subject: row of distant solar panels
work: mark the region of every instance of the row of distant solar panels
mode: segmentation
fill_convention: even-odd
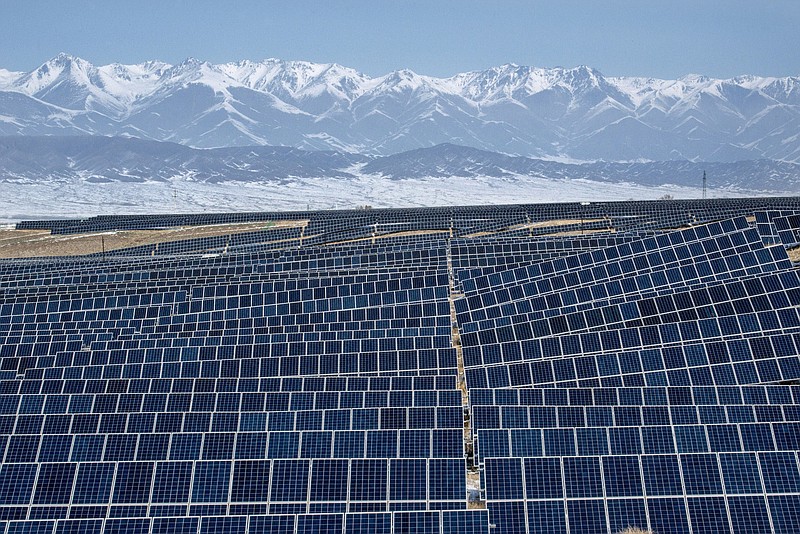
[[[255,272],[255,268],[227,267],[223,269],[205,269],[201,268],[167,271],[154,270],[146,273],[139,270],[122,273],[98,272],[95,268],[95,275],[81,274],[64,276],[59,274],[46,273],[42,276],[31,276],[21,280],[19,285],[13,286],[11,277],[1,282],[8,291],[9,297],[52,293],[68,300],[71,293],[79,293],[75,298],[88,298],[80,294],[90,291],[92,295],[102,296],[106,294],[135,294],[145,292],[186,291],[192,288],[214,285],[232,288],[252,286],[253,290],[276,292],[322,288],[347,285],[363,285],[365,291],[421,288],[436,282],[437,276],[443,274],[444,269],[438,265],[432,266],[425,265],[418,268],[400,267],[393,271],[385,267],[338,270],[325,277],[320,273],[298,272]],[[312,274],[320,278],[317,282],[311,281]],[[337,294],[346,291],[336,289]]]
[[[247,213],[187,214],[149,215],[102,215],[84,219],[23,221],[17,223],[16,229],[49,229],[55,234],[79,233],[90,231],[125,230],[159,229],[186,226],[215,225],[260,222],[267,222],[288,219],[302,220],[309,219],[314,212],[249,212]]]
[[[581,356],[577,350],[573,356],[543,360],[537,359],[515,363],[479,366],[466,369],[466,383],[471,388],[483,388],[557,385],[561,387],[631,386],[729,385],[796,380],[800,378],[800,353],[792,335],[777,333],[769,337],[753,332],[749,338],[707,343],[685,343],[669,348],[655,348],[627,351],[612,349],[601,355]]]
[[[157,324],[154,320],[98,321],[69,322],[52,329],[39,324],[13,325],[0,335],[4,345],[0,350],[0,355],[21,357],[51,355],[67,350],[73,352],[85,349],[93,351],[167,349],[185,347],[201,347],[211,345],[261,345],[271,343],[324,343],[343,346],[345,340],[376,338],[382,350],[408,350],[416,348],[431,348],[450,332],[449,318],[443,316],[369,321],[324,322],[283,325],[277,317],[274,324],[255,327],[242,325],[252,323],[221,319],[212,321],[210,314],[199,314],[195,320],[176,325]],[[186,348],[186,358],[198,359]],[[296,352],[304,354],[309,351],[296,348]],[[262,354],[268,356],[271,352],[267,350]]]
[[[755,295],[749,298],[723,296],[728,300],[714,301],[724,295],[725,286],[716,286],[721,291],[707,293],[703,290],[677,293],[674,300],[664,296],[654,300],[646,299],[627,303],[619,306],[610,306],[548,319],[533,320],[529,323],[519,321],[499,326],[496,330],[486,329],[464,335],[465,356],[471,366],[482,359],[486,363],[497,363],[499,357],[506,361],[520,360],[523,353],[526,359],[623,349],[635,349],[659,343],[687,342],[759,332],[771,332],[796,328],[799,320],[795,306],[799,298],[797,289],[780,290],[767,294]],[[689,307],[693,301],[693,297],[700,299],[713,297],[696,308]]]
[[[525,312],[493,320],[485,320],[473,325],[465,335],[463,341],[471,353],[478,350],[477,343],[486,344],[540,339],[542,343],[553,336],[574,336],[586,332],[622,330],[626,338],[625,347],[639,346],[638,338],[647,339],[658,336],[657,327],[680,329],[683,340],[693,340],[752,330],[735,324],[761,323],[763,330],[774,330],[782,324],[787,327],[796,325],[793,308],[798,300],[797,277],[792,271],[776,276],[764,276],[760,278],[746,278],[664,291],[656,298],[653,291],[632,299],[630,294],[614,300],[622,303],[609,305],[607,300],[591,301],[584,299],[589,305],[570,305],[561,309],[562,315],[538,311]],[[536,298],[528,309],[534,308],[537,300],[544,303],[545,298]],[[665,340],[671,343],[680,339],[670,335]],[[536,347],[528,346],[526,352],[535,351]],[[635,327],[641,332],[641,336],[635,333]]]
[[[296,324],[297,315],[270,316],[266,326],[253,327],[250,319],[211,320],[204,313],[189,317],[189,321],[172,324],[153,319],[125,319],[109,320],[108,313],[100,312],[76,312],[61,319],[64,322],[15,324],[2,331],[5,345],[0,351],[3,356],[42,356],[63,351],[65,346],[64,336],[71,336],[72,342],[66,342],[66,350],[80,350],[73,341],[82,340],[85,348],[93,350],[136,350],[140,349],[186,347],[186,356],[195,359],[188,347],[244,345],[255,345],[260,356],[300,355],[317,353],[326,354],[332,351],[367,352],[378,350],[405,350],[449,347],[450,327],[447,316],[437,315],[391,318],[357,321],[345,320],[326,322],[311,322],[307,319]],[[320,318],[341,315],[336,313],[320,313]],[[434,310],[436,306],[420,306],[424,310]],[[273,349],[263,346],[273,343],[280,346]],[[408,310],[402,309],[397,314],[405,314]]]
[[[198,359],[188,347],[247,345],[257,346],[259,355],[301,355],[317,352],[328,353],[332,350],[341,350],[345,343],[357,352],[360,347],[370,347],[377,342],[381,350],[411,350],[415,348],[441,348],[449,345],[445,339],[449,331],[447,318],[443,316],[323,323],[281,324],[284,316],[274,317],[268,326],[252,327],[249,320],[211,320],[203,314],[198,314],[194,321],[170,325],[151,319],[72,321],[57,325],[42,323],[11,325],[2,335],[4,346],[0,351],[5,356],[35,356],[52,355],[65,350],[73,352],[83,349],[100,350],[124,350],[184,348],[186,358]],[[262,346],[270,343],[281,345],[274,350]],[[323,350],[324,346],[340,348]]]
[[[211,406],[211,411],[265,411],[351,409],[363,409],[461,406],[461,393],[458,389],[446,390],[319,391],[295,392],[258,391],[260,380],[236,379],[187,379],[164,380],[121,379],[104,381],[102,392],[84,392],[87,384],[76,381],[17,381],[24,385],[15,387],[13,382],[3,381],[0,397],[0,414],[115,413],[118,405],[120,412],[163,411],[170,402],[169,394],[195,393],[198,397],[192,401],[192,405]],[[137,404],[139,409],[130,409]],[[207,411],[194,409],[186,411]]]
[[[84,231],[159,228],[167,227],[294,219],[311,220],[310,224],[325,226],[334,224],[337,220],[368,221],[401,221],[404,217],[422,219],[428,218],[438,225],[448,218],[463,219],[474,224],[475,219],[488,216],[494,219],[506,218],[512,221],[523,220],[533,221],[569,217],[573,218],[606,216],[640,216],[644,214],[674,214],[687,213],[702,217],[716,212],[725,215],[736,212],[770,209],[790,209],[798,207],[798,200],[792,197],[768,199],[729,199],[709,200],[639,201],[524,205],[393,209],[317,212],[307,212],[171,215],[127,216],[102,216],[81,220],[57,221],[27,221],[17,224],[20,229],[37,229],[48,228],[61,233]]]
[[[405,244],[391,243],[373,248],[364,243],[359,243],[316,249],[307,248],[225,255],[213,255],[209,257],[191,256],[169,256],[108,258],[108,261],[94,257],[81,256],[61,258],[12,259],[3,261],[4,271],[12,275],[30,272],[34,275],[37,271],[62,272],[72,275],[77,271],[93,272],[92,267],[97,268],[98,261],[102,263],[104,273],[147,268],[157,274],[162,269],[176,270],[183,266],[190,267],[201,266],[208,269],[217,269],[233,266],[245,267],[263,273],[275,270],[271,265],[308,265],[310,261],[321,260],[320,267],[335,267],[339,265],[324,260],[333,260],[357,267],[366,264],[374,268],[384,264],[394,266],[399,263],[413,261],[425,265],[429,260],[438,263],[445,255],[445,241],[436,241]],[[245,271],[224,272],[220,274],[240,274]],[[279,270],[289,270],[284,266]]]
[[[730,453],[770,451],[780,450],[797,451],[799,447],[796,434],[800,428],[800,422],[766,423],[740,423],[705,425],[677,425],[673,424],[646,426],[535,428],[480,430],[476,432],[475,463],[482,465],[488,458],[497,457],[543,456],[548,457],[692,453]],[[601,424],[602,418],[598,416],[597,423]]]
[[[688,385],[690,378],[695,385],[739,383],[730,379],[735,375],[745,383],[754,382],[757,370],[767,382],[781,379],[780,368],[786,380],[796,378],[794,369],[797,353],[797,310],[791,310],[796,325],[763,334],[757,322],[740,332],[712,330],[704,342],[681,340],[680,331],[674,324],[642,328],[648,336],[635,338],[638,346],[623,347],[623,339],[618,330],[562,337],[565,344],[559,345],[559,338],[548,338],[528,343],[528,352],[521,353],[517,344],[504,345],[507,365],[499,365],[503,360],[500,352],[483,352],[483,362],[472,363],[467,369],[467,381],[475,379],[485,383],[487,375],[492,377],[494,387],[503,387],[496,380],[504,378],[507,386],[617,377],[630,375],[629,379],[641,381],[643,376],[666,376],[685,382],[671,385]],[[346,353],[332,349],[333,345],[321,342],[317,345],[298,343],[298,352],[308,346],[323,349],[305,354],[289,355],[291,344],[210,346],[203,348],[202,357],[206,360],[225,360],[240,357],[254,360],[248,372],[264,377],[275,376],[278,370],[292,370],[291,375],[334,374],[351,370],[364,372],[419,369],[429,369],[439,363],[442,368],[454,367],[455,350],[447,347]],[[219,363],[200,361],[194,346],[172,349],[102,351],[93,366],[93,353],[68,351],[51,356],[25,357],[9,356],[4,359],[3,370],[39,368],[86,368],[79,373],[86,378],[106,377],[157,378],[219,376]],[[73,371],[55,371],[53,378],[81,378]],[[187,355],[194,355],[193,361],[178,362],[185,349]],[[370,347],[378,340],[359,340],[362,347]],[[102,374],[92,368],[106,366]],[[674,347],[662,347],[663,343],[676,343]],[[145,353],[150,355],[150,361],[144,362]],[[470,387],[486,387],[474,383]]]
[[[272,245],[268,249],[276,249],[299,244],[302,234],[302,227],[278,228],[217,236],[178,240],[149,245],[144,245],[112,250],[105,252],[95,253],[94,256],[151,255],[193,254],[212,253],[229,253],[240,247],[251,247],[255,245]]]
[[[455,349],[423,349],[418,351],[403,351],[376,353],[346,353],[338,354],[255,358],[258,376],[266,378],[273,377],[356,374],[384,374],[390,376],[399,373],[409,375],[454,374],[457,364]],[[122,365],[89,365],[92,353],[68,353],[64,355],[73,365],[61,368],[54,373],[68,379],[159,378],[188,378],[201,376],[199,362],[182,362],[174,367],[153,363],[149,364],[133,363]],[[12,358],[7,366],[17,370],[5,370],[12,377],[18,373],[24,373],[27,378],[35,379],[44,377],[47,364],[55,363],[52,358],[37,361],[45,366],[36,368],[37,360],[24,358]],[[228,354],[217,354],[227,359]]]
[[[108,301],[92,299],[70,301],[62,307],[76,311],[49,311],[50,304],[6,304],[2,306],[11,313],[3,317],[4,330],[19,331],[40,329],[24,325],[42,324],[41,330],[60,330],[66,328],[62,323],[93,321],[111,321],[110,325],[100,326],[96,328],[124,328],[148,325],[164,326],[226,321],[227,328],[260,328],[309,325],[309,331],[313,331],[312,325],[370,322],[373,329],[433,326],[440,324],[435,318],[449,316],[449,306],[444,299],[434,297],[438,293],[444,293],[446,289],[441,287],[416,290],[294,302],[276,303],[276,294],[261,294],[223,298],[196,299],[190,302],[164,303],[161,294],[149,295],[145,294],[115,297]],[[394,320],[419,319],[415,325],[406,322],[390,323]],[[338,328],[319,326],[318,331],[336,330]],[[62,305],[53,305],[54,310],[59,310]],[[421,295],[430,296],[425,303]],[[115,306],[104,307],[107,303]],[[277,333],[274,328],[270,332]]]
[[[261,280],[240,280],[233,282],[228,280],[175,278],[168,284],[154,278],[148,281],[119,281],[85,284],[40,285],[6,292],[2,309],[5,316],[85,309],[180,303],[190,300],[201,301],[207,299],[250,296],[257,297],[256,301],[241,302],[231,301],[230,306],[252,306],[254,302],[258,304],[295,303],[324,300],[338,306],[330,309],[340,309],[345,306],[352,308],[378,304],[387,304],[447,298],[446,274],[432,270],[406,271],[390,278],[345,276],[315,284],[300,280],[276,280],[267,276],[260,276]],[[361,301],[335,301],[345,297],[361,297]],[[345,284],[345,279],[354,281]]]
[[[93,272],[89,265],[86,274],[82,273],[77,269],[73,269],[73,274],[43,272],[35,274],[17,273],[0,280],[0,286],[8,289],[10,296],[19,295],[97,291],[102,296],[104,291],[112,294],[141,292],[145,288],[153,291],[174,289],[180,291],[210,285],[232,286],[271,283],[275,291],[359,284],[403,284],[391,289],[407,289],[424,287],[428,278],[443,274],[444,268],[440,265],[422,265],[418,267],[408,265],[391,268],[385,266],[338,269],[325,276],[321,273],[304,271],[265,272],[257,266],[259,260],[254,260],[255,264],[249,267],[238,266],[214,267],[205,268],[201,266],[186,269],[160,270],[154,265],[149,272],[142,267],[126,272],[112,272],[96,266]],[[320,281],[311,281],[315,275]],[[14,285],[15,275],[19,283]]]
[[[296,328],[274,328],[275,334],[254,333],[265,329],[239,328],[234,322],[229,330],[212,328],[214,323],[194,323],[188,328],[167,325],[155,326],[153,321],[124,321],[125,328],[117,321],[111,321],[108,329],[103,328],[104,322],[67,322],[51,333],[56,337],[66,331],[80,333],[83,327],[116,334],[102,337],[87,333],[79,347],[77,342],[51,341],[47,331],[39,330],[38,342],[26,337],[21,339],[16,335],[9,335],[0,351],[4,357],[30,358],[59,357],[59,366],[91,363],[112,363],[116,364],[167,361],[188,361],[247,357],[318,356],[401,351],[402,357],[411,357],[412,353],[402,352],[450,348],[449,329],[445,324],[441,326],[420,326],[424,319],[395,320],[338,323],[339,327],[330,331],[307,328],[308,332],[298,332]],[[93,360],[87,360],[80,350],[99,351]],[[371,326],[370,330],[357,331],[345,330],[346,326]],[[42,360],[41,366],[53,366],[55,361]],[[428,318],[425,323],[435,325],[437,320]],[[129,335],[131,326],[136,331],[136,335]],[[90,345],[93,335],[97,342]],[[174,338],[182,332],[182,338]]]
[[[794,271],[779,276],[738,280],[696,289],[689,289],[655,298],[647,298],[537,320],[538,312],[519,315],[505,325],[485,326],[480,330],[462,335],[469,364],[480,355],[480,345],[501,343],[501,348],[511,356],[510,345],[502,345],[516,341],[522,343],[522,351],[528,359],[547,354],[558,344],[557,338],[561,338],[563,346],[582,346],[583,353],[600,351],[601,342],[604,350],[623,347],[632,349],[661,342],[670,343],[722,337],[757,331],[764,332],[793,328],[800,324],[795,308],[800,302],[800,280]],[[768,290],[761,286],[766,281]],[[595,336],[582,336],[592,332]],[[623,343],[614,343],[621,338]]]
[[[189,392],[200,390],[253,392],[282,392],[288,394],[285,398],[288,404],[293,392],[313,393],[324,397],[328,393],[352,392],[356,394],[385,395],[395,391],[438,391],[455,389],[457,384],[455,375],[447,374],[432,376],[374,376],[284,377],[251,379],[243,372],[241,381],[228,378],[212,379],[98,379],[84,380],[67,377],[67,381],[46,379],[0,380],[0,392],[4,394],[111,393],[136,392],[140,393]]]
[[[730,250],[724,257],[710,260],[699,256],[696,261],[686,260],[657,268],[651,272],[645,269],[640,273],[633,270],[611,274],[604,270],[588,274],[581,283],[577,272],[507,288],[495,293],[488,292],[482,295],[470,296],[456,303],[459,321],[468,333],[487,319],[495,319],[495,324],[486,323],[490,329],[503,324],[497,324],[497,319],[506,316],[530,314],[530,320],[585,309],[609,304],[607,300],[612,299],[617,303],[634,301],[642,298],[685,291],[687,287],[718,285],[732,279],[741,279],[789,269],[792,265],[781,247],[774,247],[753,252]],[[780,291],[780,287],[767,287],[766,291]],[[527,322],[528,317],[523,317],[523,322]]]
[[[124,431],[126,418],[138,421],[150,421],[143,426],[152,426],[156,413],[206,414],[194,416],[190,419],[206,426],[205,430],[199,428],[193,431],[207,431],[211,424],[211,413],[248,414],[247,422],[260,421],[261,430],[376,430],[447,428],[461,428],[463,424],[463,411],[460,406],[436,406],[326,409],[278,411],[279,406],[265,405],[265,394],[261,393],[200,393],[172,394],[135,394],[75,395],[66,395],[47,404],[46,418],[43,414],[16,414],[2,417],[4,433],[9,433],[18,426],[13,422],[18,418],[25,423],[23,428],[37,432],[49,421],[60,426],[63,433],[80,426],[82,433],[96,431],[101,420],[115,420],[101,415],[117,413],[121,428],[116,431]],[[237,415],[214,416],[227,422],[236,430]],[[5,408],[13,408],[13,404],[4,399]],[[26,404],[20,409],[33,409]],[[137,416],[129,414],[151,414]]]
[[[292,317],[279,322],[289,325],[298,324],[311,324],[311,316],[316,313],[322,321],[340,323],[364,320],[370,321],[443,316],[449,316],[449,307],[446,301],[447,287],[440,286],[417,290],[399,291],[323,299],[278,302],[282,295],[271,293],[201,299],[193,299],[187,302],[164,302],[160,297],[146,294],[114,297],[108,301],[95,299],[65,300],[64,311],[58,301],[38,304],[3,304],[2,308],[9,313],[3,315],[1,324],[45,322],[40,318],[53,323],[80,321],[141,319],[163,317],[166,324],[179,324],[196,321],[185,321],[186,316],[197,318],[199,313],[226,312],[224,320],[264,318],[286,316]],[[334,320],[325,316],[326,311],[337,315]],[[295,314],[305,316],[305,323],[296,319]],[[442,306],[448,306],[448,313],[441,313]],[[363,309],[363,314],[352,310]]]
[[[756,231],[750,230],[744,218],[737,218],[669,233],[661,234],[641,240],[547,261],[474,279],[461,280],[468,296],[487,290],[493,295],[505,287],[519,286],[537,294],[542,291],[534,283],[556,277],[563,279],[560,284],[550,285],[551,290],[579,283],[587,283],[595,279],[604,279],[610,276],[626,273],[632,276],[639,270],[710,255],[717,252],[743,247],[753,250],[764,248]],[[565,277],[572,273],[588,273],[572,281]],[[619,270],[609,272],[610,266],[619,266]],[[508,301],[512,295],[504,295],[505,299],[496,302]]]
[[[511,240],[494,238],[464,239],[455,239],[451,241],[451,251],[454,269],[479,266],[477,262],[488,262],[492,260],[506,262],[513,261],[521,255],[548,254],[554,254],[565,255],[589,249],[605,248],[637,240],[644,237],[638,234],[609,234],[605,236],[576,236],[527,240],[515,239]]]
[[[80,320],[64,322],[55,330],[11,331],[4,338],[5,345],[0,350],[0,357],[22,357],[54,355],[64,351],[76,352],[85,347],[94,351],[128,351],[130,354],[119,353],[103,356],[109,363],[140,362],[147,358],[151,361],[175,361],[179,359],[186,361],[216,358],[213,351],[202,349],[209,346],[241,346],[240,356],[256,355],[260,357],[294,355],[368,352],[441,348],[449,348],[449,325],[445,316],[420,318],[328,323],[291,325],[287,328],[278,321],[271,327],[242,327],[235,321],[221,322],[199,321],[172,328],[152,328],[152,321],[107,321],[83,320],[84,313],[80,311]],[[117,335],[88,334],[71,341],[61,341],[56,339],[63,331],[80,330],[75,326],[85,322],[89,326],[89,322],[98,331],[113,332]],[[156,356],[156,349],[179,349],[165,356]],[[129,335],[130,328],[136,328],[136,335]]]
[[[488,514],[486,510],[383,512],[370,513],[269,515],[249,514],[249,510],[244,510],[248,515],[192,516],[165,517],[153,518],[12,520],[0,522],[0,532],[7,534],[33,533],[38,534],[144,534],[148,533],[159,534],[245,534],[249,532],[267,532],[275,534],[391,534],[397,532],[410,532],[422,534],[489,534]]]
[[[403,269],[367,268],[326,273],[298,273],[292,278],[286,273],[255,273],[253,267],[247,272],[231,271],[229,267],[218,269],[195,268],[162,270],[157,265],[151,265],[151,271],[143,272],[140,268],[126,272],[112,272],[108,270],[99,275],[97,265],[84,267],[87,273],[94,272],[94,276],[79,274],[61,275],[57,273],[44,273],[40,276],[26,275],[25,279],[19,280],[20,274],[4,277],[2,284],[9,300],[28,295],[64,294],[65,299],[73,300],[98,297],[107,294],[126,294],[175,292],[185,299],[185,292],[197,297],[313,290],[315,298],[320,298],[316,291],[325,291],[324,297],[335,297],[347,290],[351,294],[360,288],[362,293],[404,290],[440,285],[441,268],[437,266],[422,266],[418,269]],[[14,279],[21,283],[13,286]],[[259,280],[250,280],[255,275]],[[77,267],[72,273],[78,272]]]
[[[102,290],[107,286],[116,289],[115,285],[124,284],[121,289],[152,286],[202,286],[210,284],[218,284],[226,286],[246,286],[250,284],[271,283],[274,288],[266,287],[261,288],[270,291],[281,291],[283,286],[287,289],[300,289],[357,284],[404,284],[396,287],[386,287],[383,291],[395,289],[409,289],[422,286],[423,281],[444,271],[443,252],[431,264],[412,251],[404,254],[404,264],[391,267],[383,265],[367,264],[329,270],[325,272],[292,271],[284,266],[277,268],[256,257],[251,259],[251,263],[227,264],[216,262],[219,258],[212,258],[214,263],[205,264],[206,258],[195,259],[182,263],[139,265],[129,265],[123,270],[110,265],[99,266],[84,262],[74,265],[67,260],[56,265],[41,264],[45,269],[27,273],[13,272],[3,276],[2,285],[20,293],[56,292],[61,288],[52,286],[77,286],[77,290],[83,289]],[[60,270],[50,271],[51,266]]]

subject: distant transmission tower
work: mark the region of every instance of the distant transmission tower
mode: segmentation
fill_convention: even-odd
[[[702,186],[702,198],[706,200],[706,192],[707,190],[706,188],[707,178],[705,169],[703,173]]]

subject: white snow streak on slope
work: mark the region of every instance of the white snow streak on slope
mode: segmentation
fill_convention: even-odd
[[[668,194],[676,198],[701,198],[701,189],[673,186],[648,187],[632,184],[613,184],[579,180],[551,180],[521,176],[511,179],[455,177],[393,180],[370,176],[359,176],[353,179],[313,178],[298,178],[289,183],[199,183],[176,179],[170,182],[122,183],[90,183],[80,182],[40,184],[0,183],[0,223],[26,219],[73,218],[104,214],[188,213],[212,212],[350,209],[367,204],[375,208],[423,206],[534,203],[579,201],[654,200]],[[758,192],[731,190],[712,190],[708,197],[752,196]]]

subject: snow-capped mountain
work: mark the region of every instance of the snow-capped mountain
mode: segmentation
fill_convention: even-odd
[[[403,69],[374,79],[342,65],[271,59],[217,65],[190,58],[176,66],[154,61],[136,65],[96,65],[62,53],[28,74],[0,70],[0,135],[125,135],[204,148],[258,145],[284,145],[306,150],[325,150],[382,155],[451,143],[490,151],[537,158],[580,161],[653,161],[678,160],[726,162],[763,159],[800,162],[800,77],[772,78],[745,76],[724,80],[690,74],[677,80],[608,77],[589,67],[543,69],[512,64],[438,79]]]

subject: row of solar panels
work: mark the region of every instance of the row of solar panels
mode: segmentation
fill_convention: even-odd
[[[1,437],[2,449],[0,457],[6,463],[123,461],[156,461],[245,459],[384,458],[464,458],[463,438],[460,429],[297,431],[263,431],[264,425],[242,425],[243,431],[234,425],[219,425],[230,432],[208,431],[208,425],[196,424],[188,419],[182,429],[181,424],[171,425],[168,417],[156,420],[156,426],[130,422],[127,433],[116,432],[125,424],[113,425],[106,420],[101,423],[101,433],[60,434],[42,433],[42,427],[33,434],[15,434]]]
[[[215,516],[171,516],[167,506],[163,517],[149,518],[136,518],[80,519],[84,507],[76,507],[71,519],[16,520],[13,516],[0,521],[0,531],[4,534],[113,534],[245,534],[251,532],[268,532],[276,534],[391,534],[395,532],[413,532],[423,534],[476,534],[488,532],[489,524],[487,510],[383,512],[264,515],[257,507],[243,506],[233,510],[240,511],[242,515],[222,514]],[[94,507],[85,507],[96,514],[105,515]]]
[[[204,391],[281,392],[286,400],[277,402],[289,402],[292,393],[297,392],[326,394],[333,393],[339,395],[343,393],[368,394],[391,394],[396,391],[436,391],[456,390],[456,376],[452,374],[442,374],[434,376],[366,376],[290,377],[252,378],[258,371],[250,368],[248,363],[230,359],[223,367],[237,370],[230,373],[224,372],[220,379],[190,378],[186,379],[176,378],[154,379],[149,378],[129,379],[125,378],[109,379],[98,378],[85,380],[68,376],[63,379],[20,379],[0,380],[0,390],[1,394],[114,393],[134,392],[139,393],[158,393]],[[239,374],[241,368],[241,381],[231,380],[232,376]],[[40,375],[50,374],[50,370],[44,370]],[[251,359],[250,364],[259,362]]]
[[[257,420],[268,430],[341,430],[461,428],[463,424],[463,410],[453,406],[311,410],[289,411],[265,411],[263,406],[241,406],[236,396],[230,399],[223,397],[218,403],[215,394],[172,394],[159,397],[147,396],[147,405],[142,394],[123,394],[119,398],[102,396],[96,399],[90,395],[71,395],[66,414],[26,415],[19,416],[31,429],[41,429],[50,421],[67,431],[81,427],[81,433],[96,432],[102,421],[112,421],[124,431],[127,419],[145,422],[145,426],[152,426],[156,413],[179,412],[185,415],[198,414],[191,418],[198,426],[196,431],[208,431],[211,426],[211,415],[218,412],[251,413],[247,420],[251,426]],[[11,433],[16,416],[8,415],[1,418],[0,423],[5,433]],[[238,417],[225,419],[235,427]],[[116,418],[102,417],[100,415],[117,414]],[[224,400],[230,400],[231,404],[225,404]]]
[[[234,380],[198,379],[173,385],[169,382],[154,384],[141,381],[131,385],[130,380],[101,381],[104,391],[83,394],[84,384],[75,384],[70,381],[48,380],[41,386],[42,393],[28,393],[32,388],[27,381],[14,381],[6,388],[7,381],[0,386],[0,414],[83,413],[70,411],[68,407],[85,401],[94,406],[101,402],[118,405],[122,395],[144,395],[146,405],[151,403],[155,406],[168,404],[168,395],[189,392],[217,396],[217,405],[257,406],[261,409],[248,411],[266,411],[352,409],[462,406],[461,392],[457,390],[331,391],[286,392],[236,392],[238,388],[259,390],[259,384],[245,384],[245,378],[240,385]],[[88,395],[95,399],[86,401]]]
[[[411,374],[437,374],[437,369],[449,375],[451,369],[457,368],[457,354],[454,348],[428,349],[380,352],[317,354],[302,356],[280,356],[261,358],[250,358],[259,362],[257,377],[277,377],[377,373],[394,374],[399,371]],[[200,361],[182,362],[177,366],[163,366],[158,363],[133,363],[91,366],[91,352],[65,353],[55,357],[25,358],[9,357],[3,359],[4,369],[34,379],[44,377],[44,368],[59,363],[63,364],[63,376],[76,379],[123,378],[138,378],[142,377],[157,378],[189,378],[201,376]],[[224,359],[235,357],[232,346],[224,347],[209,347],[209,356]]]
[[[747,211],[776,210],[797,208],[796,198],[744,199],[725,199],[715,202],[697,200],[602,202],[522,205],[391,209],[315,212],[162,215],[100,216],[82,220],[64,221],[29,221],[18,224],[19,229],[50,228],[61,232],[92,231],[134,229],[277,220],[309,220],[309,228],[318,227],[323,230],[332,227],[341,227],[345,221],[353,225],[376,223],[385,221],[393,223],[417,221],[421,227],[427,220],[437,226],[448,220],[461,221],[474,226],[483,218],[488,223],[497,221],[510,222],[530,222],[563,218],[634,217],[651,217],[680,216],[695,220],[714,215],[719,219],[729,215],[731,211]]]
[[[67,505],[111,505],[110,516],[115,516],[115,507],[142,505],[183,504],[189,507],[189,515],[217,515],[216,510],[197,505],[221,505],[226,512],[228,506],[250,503],[263,506],[264,513],[362,512],[370,511],[466,509],[465,461],[452,459],[325,459],[309,460],[288,460],[190,461],[14,464],[4,464],[0,470],[0,515],[13,514],[19,505],[33,505],[31,515],[36,513],[35,505],[62,505],[61,509],[50,509],[51,517],[66,516]],[[145,505],[140,514],[128,512],[122,515],[148,516]]]

